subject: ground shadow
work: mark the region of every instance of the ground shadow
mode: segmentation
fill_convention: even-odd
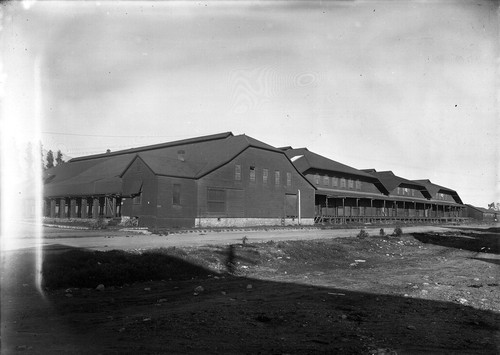
[[[31,293],[17,293],[10,306],[10,331],[6,333],[14,338],[4,342],[4,349],[15,350],[22,344],[27,353],[55,353],[80,354],[95,353],[118,354],[169,354],[173,353],[208,354],[301,354],[316,353],[367,354],[373,350],[402,353],[439,353],[496,354],[499,350],[495,341],[500,315],[493,312],[480,310],[457,303],[364,292],[310,285],[293,282],[279,282],[220,274],[172,255],[157,262],[176,259],[176,269],[184,272],[182,277],[171,276],[172,280],[139,283],[118,287],[107,287],[102,291],[80,288],[69,291],[63,289],[47,292],[48,307],[40,311],[39,300]],[[233,254],[231,260],[236,263],[238,256]]]
[[[483,228],[473,227],[455,226],[446,226],[446,228],[451,229],[455,229],[463,231],[474,231],[488,233],[500,233],[500,227],[496,227]]]
[[[441,233],[411,233],[412,236],[423,243],[428,243],[448,247],[476,252],[499,254],[500,252],[500,234],[490,233],[463,233],[459,234]]]

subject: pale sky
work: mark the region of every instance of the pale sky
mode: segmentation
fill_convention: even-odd
[[[457,191],[464,202],[484,207],[491,202],[500,202],[500,161],[498,104],[499,26],[497,1],[423,1],[231,2],[92,2],[47,2],[14,2],[2,6],[2,116],[15,124],[15,133],[24,137],[40,137],[45,149],[60,150],[72,157],[229,131],[250,136],[275,146],[303,147],[353,167],[389,170],[407,179],[427,179]],[[14,139],[4,133],[3,140]]]

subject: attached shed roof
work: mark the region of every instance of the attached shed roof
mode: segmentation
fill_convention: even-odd
[[[44,196],[74,196],[87,195],[118,194],[121,192],[121,175],[135,157],[132,153],[127,155],[107,157],[84,161],[70,161],[50,169],[45,172],[46,180],[44,187]]]
[[[405,179],[396,175],[391,171],[384,171],[378,172],[374,169],[366,169],[364,171],[378,178],[388,191],[392,192],[398,187],[405,187],[412,188],[418,190],[422,193],[425,198],[431,198],[431,194],[424,185],[418,182]]]
[[[230,161],[247,148],[252,147],[272,151],[283,154],[283,152],[267,144],[245,135],[234,136],[231,132],[219,134],[137,148],[130,149],[109,153],[75,158],[66,163],[57,166],[45,172],[45,178],[44,195],[53,197],[60,196],[71,196],[113,194],[122,194],[122,176],[135,158],[140,157],[156,175],[162,175],[198,179]]]
[[[456,202],[460,204],[464,204],[456,191],[433,183],[428,179],[425,179],[421,180],[414,180],[417,182],[425,186],[428,191],[430,192],[431,196],[435,196],[436,193],[443,193],[451,195],[455,201]]]

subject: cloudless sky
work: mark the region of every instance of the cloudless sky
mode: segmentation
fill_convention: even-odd
[[[107,2],[13,2],[2,6],[2,80],[3,113],[15,123],[14,131],[24,138],[37,137],[35,119],[39,117],[40,138],[45,149],[60,150],[71,157],[104,152],[228,131],[248,135],[275,146],[306,147],[310,150],[359,169],[390,170],[406,179],[425,179],[456,190],[465,202],[485,207],[490,202],[500,202],[500,163],[498,101],[498,3],[491,1],[419,1],[233,2]],[[21,147],[22,141],[9,137],[9,145]]]

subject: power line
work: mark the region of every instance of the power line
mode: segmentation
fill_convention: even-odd
[[[149,135],[104,135],[86,134],[68,133],[43,131],[42,134],[62,135],[73,136],[94,137],[120,138],[156,138],[154,137],[163,138],[171,138],[184,137],[184,135],[171,136]]]

